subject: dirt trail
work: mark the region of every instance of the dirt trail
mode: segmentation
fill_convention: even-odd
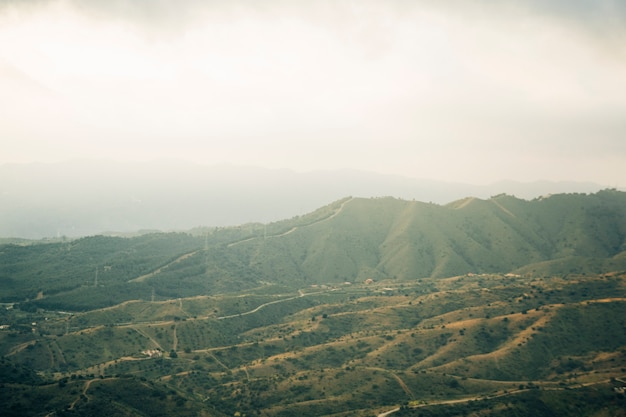
[[[388,369],[383,368],[379,367],[365,367],[365,369],[367,369],[386,373],[391,375],[397,382],[410,399],[413,400],[416,398],[412,391],[410,389],[402,379],[401,377],[392,371]]]
[[[80,401],[82,397],[84,397],[86,402],[90,401],[89,400],[89,396],[88,398],[87,391],[89,390],[90,386],[94,381],[105,380],[110,380],[115,378],[95,378],[93,379],[87,380],[84,385],[80,396],[70,404],[69,410],[73,410],[78,402]]]
[[[606,303],[615,302],[626,301],[626,298],[618,297],[610,297],[612,298],[595,299],[582,301],[582,302],[578,304],[592,303]]]
[[[180,256],[171,262],[149,273],[130,280],[127,282],[142,282],[162,272],[165,268],[182,261],[198,253],[200,251],[198,250],[184,254]],[[302,226],[296,226],[286,232],[275,235],[263,237],[266,239],[282,237],[292,233],[300,228],[309,227],[334,218],[341,213],[347,203],[353,200],[353,198],[349,198],[348,200],[344,201],[334,213],[327,217],[310,224]],[[230,243],[226,247],[230,247],[260,238],[262,237],[251,237],[240,241]]]
[[[247,315],[255,313],[266,307],[270,305],[288,301],[307,296],[312,295],[324,293],[326,291],[321,291],[309,293],[305,293],[300,290],[298,293],[299,295],[287,298],[271,301],[260,305],[252,310],[241,313],[234,314],[226,316],[217,317],[218,320],[224,320]],[[329,291],[336,291],[336,289],[332,289]]]
[[[183,299],[181,298],[179,298],[179,309],[181,313],[185,316],[191,317],[190,316],[192,315],[190,314],[184,310],[183,305]]]
[[[348,203],[354,199],[351,197],[342,203],[336,211],[329,216],[307,225],[300,226],[296,226],[285,232],[275,235],[267,236],[263,237],[265,239],[276,238],[285,236],[294,232],[300,228],[310,227],[319,223],[333,219],[340,214],[346,205]],[[130,280],[127,282],[142,282],[162,272],[165,268],[182,261],[198,253],[200,251],[198,250],[184,254],[180,256],[171,262],[149,273]],[[227,247],[230,247],[261,238],[262,237],[251,237],[239,241],[228,244]]]
[[[376,417],[386,417],[400,410],[400,408],[395,408],[391,410],[378,414],[378,416]]]
[[[46,348],[49,354],[50,359],[50,363],[49,368],[54,368],[55,364],[54,355],[50,346],[50,343],[46,343]]]
[[[173,332],[173,336],[172,334],[173,339],[172,350],[176,351],[177,349],[178,342],[177,333],[177,324],[175,324],[174,327]]]
[[[137,327],[135,326],[128,326],[143,336],[149,339],[155,346],[155,347],[164,352],[165,351],[162,347],[159,342],[158,342],[148,334]]]
[[[174,376],[179,377],[183,376],[187,376],[193,372],[191,371],[183,371],[173,374],[165,375],[159,378],[160,381],[170,381]],[[181,381],[179,381],[177,385],[177,388],[180,388],[180,385]]]
[[[217,363],[221,366],[228,371],[231,369],[222,362],[213,354],[211,353],[210,355],[216,362]]]
[[[83,396],[86,398],[86,401],[89,401],[89,397],[86,394],[88,389],[91,384],[95,379],[93,379],[85,382],[85,383],[82,390],[81,395],[72,402],[69,408],[69,410],[74,410],[76,404],[80,401]]]
[[[346,204],[354,199],[351,197],[342,203],[336,211],[329,216],[309,224],[304,225],[300,226],[295,226],[285,232],[279,234],[261,237],[252,237],[239,241],[228,244],[227,247],[231,247],[247,242],[258,239],[269,239],[283,237],[292,233],[299,229],[310,227],[326,221],[330,220],[334,218],[340,214],[344,208]]]
[[[127,282],[142,282],[149,278],[162,272],[162,270],[172,265],[180,262],[194,255],[200,251],[198,250],[192,252],[184,254],[180,256],[171,262],[149,273],[133,279],[132,279]]]
[[[437,400],[426,403],[408,406],[412,409],[422,408],[441,405],[460,404],[479,400],[485,398],[494,399],[519,394],[533,390],[533,388],[527,388],[525,389],[520,389],[502,392],[498,394],[488,395],[483,394],[459,399],[443,400]],[[610,378],[581,384],[580,387],[587,387],[596,385],[610,383]],[[572,387],[542,387],[541,390],[554,391],[562,391],[570,389]],[[395,408],[386,412],[378,414],[378,417],[386,417],[400,410],[400,408]]]
[[[494,204],[504,212],[510,216],[515,218],[516,217],[514,213],[513,213],[509,210],[503,206],[499,202],[495,200],[491,200]]]
[[[32,345],[33,347],[37,342],[37,340],[31,340],[33,341],[26,342],[18,345],[12,348],[5,356],[11,356],[22,351],[28,347]]]
[[[412,400],[416,398],[410,389],[402,379],[396,374],[392,372],[391,373],[391,374],[405,392]]]
[[[138,357],[124,356],[94,365],[84,368],[80,372],[84,375],[93,373],[94,374],[109,366],[113,365],[119,362],[128,361],[138,361],[149,360],[149,357]]]
[[[58,352],[59,358],[59,362],[63,363],[65,365],[66,361],[62,352],[56,340],[49,340],[45,345],[50,357],[50,368],[54,368],[55,366],[55,362],[53,348]]]

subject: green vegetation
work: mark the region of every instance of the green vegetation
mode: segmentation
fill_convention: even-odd
[[[549,391],[538,389],[529,389],[493,398],[482,398],[477,400],[448,405],[432,406],[425,405],[403,406],[393,417],[435,417],[473,415],[481,415],[495,417],[522,416],[544,417],[565,416],[624,416],[624,395],[616,395],[611,384],[599,384],[591,388],[572,388],[566,391]]]
[[[269,225],[247,225],[239,228],[145,235],[124,239],[98,236],[65,242],[8,244],[0,247],[0,284],[4,303],[0,311],[0,415],[80,415],[325,416],[372,416],[398,407],[397,416],[498,415],[619,415],[626,407],[621,387],[626,385],[626,235],[624,194],[607,191],[593,195],[556,196],[529,202],[502,195],[487,201],[465,200],[444,207],[389,199],[344,199],[307,216]]]
[[[199,295],[215,295],[257,288],[265,283],[281,284],[292,290],[310,284],[323,284],[388,279],[407,279],[454,276],[470,273],[509,273],[548,276],[575,274],[593,274],[626,269],[626,193],[608,190],[591,195],[558,195],[527,202],[502,194],[489,200],[467,199],[443,206],[385,198],[341,200],[308,215],[267,225],[252,224],[234,228],[198,229],[190,233],[148,234],[131,238],[97,236],[70,241],[40,244],[6,244],[0,246],[0,301],[21,303],[21,308],[78,311],[115,305],[126,300],[161,300]]]
[[[594,276],[535,278],[489,275],[345,285],[270,296],[266,287],[237,295],[207,296],[164,301],[137,301],[71,315],[51,312],[30,313],[15,309],[3,312],[3,321],[38,321],[25,328],[11,327],[0,332],[0,345],[4,354],[1,383],[7,396],[4,408],[11,412],[26,406],[35,415],[54,411],[87,415],[111,401],[109,410],[124,415],[167,415],[202,412],[206,415],[335,415],[371,416],[377,411],[404,405],[399,415],[452,415],[488,410],[492,413],[515,410],[516,415],[531,415],[539,407],[545,415],[574,415],[567,400],[590,388],[595,393],[576,406],[582,411],[625,404],[613,390],[626,375],[626,273]],[[159,400],[145,405],[130,398],[131,394]],[[44,398],[35,404],[28,395]],[[154,403],[162,414],[151,414]],[[446,405],[449,400],[466,402]]]

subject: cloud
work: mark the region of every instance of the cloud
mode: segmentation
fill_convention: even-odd
[[[0,1],[0,59],[33,83],[55,92],[55,104],[41,100],[39,93],[0,70],[0,85],[11,86],[22,106],[0,99],[0,110],[13,116],[0,122],[4,158],[61,158],[92,155],[149,159],[167,155],[211,162],[223,161],[303,169],[347,167],[418,176],[440,175],[485,178],[506,159],[529,165],[536,159],[562,161],[553,174],[564,179],[577,174],[572,166],[608,156],[625,159],[623,115],[626,111],[626,43],[624,38],[626,6],[616,1],[503,1],[496,4],[482,0],[447,2],[425,1],[213,2],[53,0],[45,1]],[[30,103],[40,103],[38,112],[29,111]],[[457,167],[453,170],[436,169],[444,165]]]

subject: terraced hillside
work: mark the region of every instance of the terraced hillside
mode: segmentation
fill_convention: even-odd
[[[304,415],[369,416],[398,408],[405,414],[418,410],[434,412],[441,407],[476,407],[479,399],[486,410],[491,403],[548,393],[578,395],[579,390],[592,389],[612,399],[601,402],[602,407],[623,407],[625,402],[612,394],[626,376],[626,274],[540,278],[488,274],[448,278],[304,288],[286,293],[279,286],[267,286],[231,296],[205,296],[155,302],[137,301],[71,315],[47,310],[29,314],[14,309],[2,312],[2,320],[16,323],[0,333],[3,362],[2,402],[5,412],[27,405],[33,416],[51,412],[98,416],[97,406],[111,400],[121,415],[144,415],[148,406],[130,398],[131,393],[161,401],[162,416],[175,411],[192,415],[252,415],[273,416]],[[20,370],[28,370],[25,376],[9,379]],[[32,396],[42,399],[33,404]]]
[[[467,199],[445,206],[387,198],[373,199],[345,198],[307,215],[267,225],[253,224],[221,229],[204,228],[181,233],[152,233],[130,238],[98,236],[58,242],[14,242],[0,247],[0,415],[83,415],[306,416],[439,415],[623,415],[626,372],[626,194],[609,190],[591,195],[558,195],[527,202],[504,194],[487,200]]]

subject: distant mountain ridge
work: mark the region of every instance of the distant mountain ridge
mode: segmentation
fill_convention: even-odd
[[[389,198],[367,199],[355,198],[345,203],[340,212],[326,222],[299,229],[278,239],[253,240],[240,244],[241,252],[236,255],[254,265],[256,273],[267,276],[278,273],[271,265],[280,264],[285,279],[292,280],[296,277],[314,282],[374,279],[408,279],[422,277],[445,277],[470,273],[595,273],[626,268],[626,193],[607,190],[590,195],[577,194],[557,195],[529,201],[506,195],[499,195],[486,200],[467,198],[444,206]]]
[[[467,198],[444,205],[387,198],[345,198],[308,214],[268,224],[252,223],[238,227],[193,229],[186,233],[154,233],[131,238],[98,236],[45,244],[0,245],[0,288],[6,302],[35,297],[38,291],[46,296],[32,302],[45,308],[82,309],[111,305],[130,299],[143,299],[152,292],[163,299],[239,291],[271,283],[293,288],[314,285],[362,282],[368,279],[398,281],[489,273],[540,276],[598,274],[626,270],[626,193],[614,190],[605,190],[594,194],[561,194],[529,201],[503,194],[487,199]]]
[[[392,196],[398,198],[444,204],[468,196],[484,198],[505,192],[521,198],[530,199],[546,194],[580,192],[587,193],[599,191],[603,186],[590,183],[543,182],[523,183],[504,181],[486,186],[480,186],[410,178],[349,170],[319,171],[305,173],[249,167],[221,166],[207,166],[177,161],[126,163],[96,160],[46,164],[17,164],[0,166],[0,237],[10,237],[35,239],[60,236],[77,237],[112,232],[128,233],[143,229],[168,231],[189,229],[198,226],[231,226],[251,222],[270,222],[310,212],[323,205],[349,195],[364,197]]]

